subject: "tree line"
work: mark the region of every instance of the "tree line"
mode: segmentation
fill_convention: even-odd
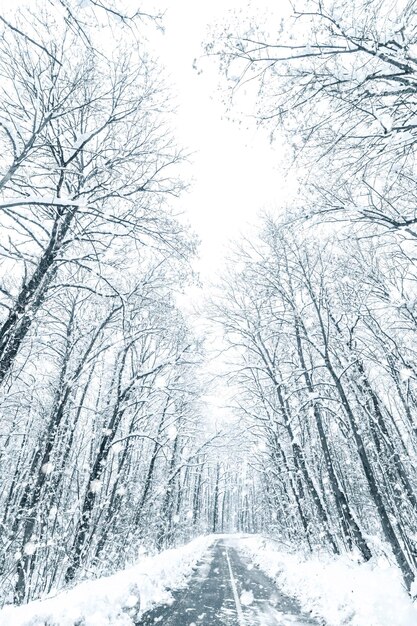
[[[415,2],[362,1],[351,4],[313,0],[292,7],[292,15],[276,27],[238,24],[221,29],[207,47],[208,54],[217,56],[233,93],[248,82],[257,84],[257,119],[277,137],[285,137],[292,146],[291,175],[298,176],[300,190],[277,217],[264,218],[256,238],[242,242],[211,315],[222,324],[233,355],[233,379],[240,389],[238,406],[250,429],[269,509],[281,538],[314,551],[320,545],[337,554],[348,550],[364,561],[383,552],[396,562],[410,591],[417,569],[416,520],[416,305],[415,208],[417,27]]]
[[[7,13],[1,19],[0,68],[0,269],[0,475],[0,584],[2,601],[24,602],[81,577],[112,572],[136,560],[140,550],[160,549],[199,533],[212,525],[211,467],[207,452],[210,437],[205,433],[202,377],[198,374],[204,350],[178,306],[176,297],[193,278],[190,262],[196,247],[195,238],[173,212],[171,200],[185,187],[179,170],[184,158],[171,133],[170,95],[142,40],[143,21],[159,17],[121,11],[121,3],[55,1]]]

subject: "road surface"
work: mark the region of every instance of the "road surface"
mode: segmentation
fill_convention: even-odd
[[[270,579],[241,555],[236,548],[233,541],[219,539],[205,556],[198,564],[187,588],[173,593],[175,601],[169,606],[160,606],[144,615],[137,626],[238,626],[318,626],[319,623],[301,611],[297,601],[282,593]]]

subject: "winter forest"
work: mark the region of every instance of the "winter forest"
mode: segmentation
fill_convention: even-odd
[[[413,0],[300,0],[295,2],[231,3],[208,26],[188,61],[195,83],[211,79],[215,84],[212,96],[233,133],[256,137],[278,173],[269,193],[275,202],[252,202],[251,227],[244,229],[238,198],[220,209],[236,227],[227,234],[227,251],[211,274],[197,265],[205,234],[193,226],[200,210],[220,234],[222,217],[208,204],[189,213],[182,205],[193,186],[193,150],[178,140],[176,91],[158,48],[165,35],[165,17],[176,5],[128,0],[21,0],[0,2],[0,607],[25,604],[113,574],[202,536],[220,534],[253,535],[306,562],[320,559],[374,572],[390,571],[409,616],[417,589],[417,123],[417,3]],[[331,616],[316,609],[317,624],[364,626],[410,626],[405,617],[370,618]],[[134,602],[123,609],[124,620],[24,621],[12,612],[0,624],[135,624]],[[246,177],[257,166],[248,146]],[[213,174],[210,183],[221,197],[227,169],[221,185]],[[189,619],[177,624],[227,624]],[[209,126],[201,110],[198,126]]]

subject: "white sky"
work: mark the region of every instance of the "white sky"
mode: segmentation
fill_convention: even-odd
[[[224,348],[221,329],[207,324],[204,318],[204,298],[210,291],[210,283],[216,283],[221,276],[231,241],[239,238],[239,234],[254,229],[258,212],[264,209],[278,211],[285,188],[283,177],[280,173],[280,162],[283,152],[282,147],[269,142],[267,134],[256,128],[255,122],[237,123],[226,118],[226,106],[219,85],[221,80],[216,60],[203,59],[197,64],[204,70],[200,75],[193,67],[193,60],[203,55],[202,42],[207,41],[209,28],[226,22],[231,9],[242,10],[244,14],[262,16],[266,8],[268,16],[280,15],[287,4],[286,0],[251,0],[249,9],[240,0],[212,0],[208,3],[190,0],[154,0],[155,7],[166,9],[164,21],[165,33],[156,36],[155,45],[157,53],[170,74],[173,89],[178,98],[177,133],[178,141],[193,153],[189,172],[193,180],[190,190],[180,199],[180,205],[201,241],[199,260],[196,265],[203,283],[202,289],[190,288],[181,303],[191,315],[195,307],[202,313],[194,317],[195,328],[206,337],[206,348],[214,354]],[[210,422],[224,425],[234,418],[228,409],[235,391],[219,379],[211,393],[205,396]],[[222,358],[217,358],[208,364],[206,373],[210,375],[228,369]],[[247,93],[239,95],[245,100],[245,109],[254,97]]]
[[[193,67],[193,60],[202,55],[202,42],[207,39],[208,27],[224,23],[230,10],[243,8],[246,3],[236,0],[213,0],[209,2],[198,2],[191,0],[154,0],[155,5],[166,9],[164,24],[166,33],[157,35],[155,44],[162,63],[166,66],[178,98],[177,135],[180,143],[193,153],[190,171],[193,181],[191,188],[181,199],[181,204],[193,228],[201,238],[200,261],[196,264],[203,280],[214,281],[221,272],[229,240],[237,238],[240,232],[249,228],[247,224],[254,223],[259,210],[279,207],[283,184],[279,166],[279,146],[270,144],[266,134],[256,129],[254,123],[239,124],[226,119],[226,108],[219,88],[219,74],[215,60],[202,60],[201,65],[203,72],[199,75]],[[256,0],[247,11],[253,14],[265,7],[276,12],[277,6],[286,4],[285,0]]]

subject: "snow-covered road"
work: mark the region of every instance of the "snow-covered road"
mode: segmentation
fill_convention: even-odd
[[[80,582],[71,588],[51,592],[48,596],[17,607],[9,605],[0,610],[0,626],[106,626],[300,626],[315,625],[338,626],[348,623],[352,626],[415,626],[417,622],[417,605],[403,588],[400,573],[388,561],[381,558],[361,564],[349,555],[309,554],[287,550],[280,542],[258,535],[210,535],[195,538],[187,544],[152,555],[140,555],[137,563],[110,576]]]
[[[280,592],[272,581],[257,568],[252,565],[239,551],[239,539],[222,539],[216,541],[199,562],[188,587],[174,594],[175,602],[171,605],[160,606],[144,615],[138,626],[151,626],[159,623],[165,626],[273,626],[305,626],[319,623],[303,613],[295,600]]]

